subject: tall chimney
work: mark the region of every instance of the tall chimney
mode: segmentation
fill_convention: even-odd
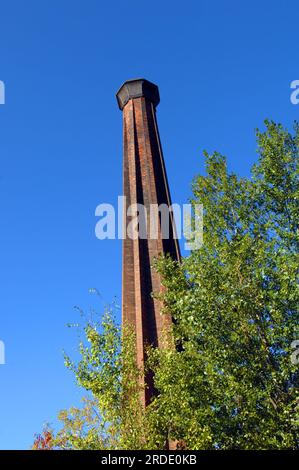
[[[161,223],[161,218],[157,217],[158,236],[151,239],[148,229],[146,236],[141,235],[135,239],[130,239],[126,232],[128,225],[132,219],[127,213],[127,208],[133,204],[141,204],[145,207],[147,216],[147,229],[150,225],[150,206],[165,204],[170,207],[171,203],[166,173],[157,124],[156,113],[156,108],[160,100],[158,87],[145,79],[133,79],[125,82],[116,94],[119,107],[123,113],[123,151],[124,155],[123,170],[123,192],[126,199],[124,210],[124,230],[122,271],[122,318],[123,324],[129,323],[134,326],[136,334],[136,346],[137,362],[139,366],[143,365],[145,358],[145,346],[150,344],[156,347],[161,347],[162,330],[171,328],[171,316],[161,314],[161,302],[152,297],[152,292],[161,292],[161,276],[152,267],[153,260],[163,254],[169,254],[174,260],[179,260],[180,254],[177,240],[174,236],[175,230],[172,211],[170,212],[169,237],[164,239]],[[151,376],[144,377],[147,386],[142,397],[143,404],[148,405],[154,392]]]

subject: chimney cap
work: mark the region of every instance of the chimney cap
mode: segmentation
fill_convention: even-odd
[[[119,89],[116,94],[117,101],[120,109],[123,110],[124,106],[128,103],[128,101],[135,98],[144,97],[153,103],[154,107],[158,105],[160,101],[159,90],[157,86],[151,82],[142,78],[127,80]]]

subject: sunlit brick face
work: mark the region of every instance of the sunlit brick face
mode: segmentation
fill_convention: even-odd
[[[171,204],[167,179],[156,119],[156,107],[159,102],[159,91],[155,85],[143,79],[126,81],[117,93],[118,104],[123,113],[123,150],[124,154],[123,171],[123,192],[126,197],[126,207],[124,207],[124,227],[128,226],[130,218],[127,214],[127,208],[135,203],[142,204],[146,209],[147,218],[149,217],[151,205]],[[133,324],[136,332],[136,343],[137,361],[139,365],[143,364],[145,357],[145,347],[148,343],[160,348],[162,331],[171,328],[171,318],[167,315],[161,315],[161,303],[152,297],[151,293],[161,291],[161,276],[152,267],[152,263],[159,255],[168,253],[175,259],[179,259],[180,255],[177,241],[174,237],[174,229],[173,218],[171,213],[169,235],[168,239],[163,239],[158,219],[158,236],[153,240],[148,234],[146,239],[125,237],[123,241],[122,304],[122,322]],[[151,377],[145,377],[148,387],[142,398],[146,406],[154,392]]]

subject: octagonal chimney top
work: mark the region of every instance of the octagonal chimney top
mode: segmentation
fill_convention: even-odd
[[[139,79],[132,79],[125,82],[123,84],[119,89],[116,95],[119,107],[122,110],[129,100],[136,98],[144,97],[153,103],[154,107],[158,105],[160,101],[159,90],[157,86],[151,82],[145,79],[141,78]]]

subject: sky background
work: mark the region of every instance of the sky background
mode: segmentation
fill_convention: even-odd
[[[299,78],[298,61],[298,1],[236,0],[215,1],[135,0],[102,2],[93,0],[0,0],[0,79],[6,84],[6,104],[0,106],[0,336],[6,347],[6,365],[0,365],[0,449],[25,449],[31,446],[34,434],[47,422],[55,423],[55,417],[60,409],[79,403],[82,392],[75,386],[72,374],[64,368],[62,349],[74,354],[78,335],[65,324],[80,321],[75,305],[87,311],[91,306],[100,311],[115,298],[120,302],[121,284],[121,241],[114,240],[99,241],[95,236],[95,207],[102,202],[115,204],[122,190],[122,117],[116,102],[115,93],[124,80],[143,76],[159,85],[161,99],[157,114],[173,202],[185,203],[191,194],[191,181],[195,174],[204,172],[203,150],[218,150],[228,157],[230,169],[246,177],[257,157],[254,129],[263,126],[264,118],[270,118],[289,126],[299,117],[299,107],[290,103],[290,82]],[[100,291],[101,299],[88,293],[94,286]]]

